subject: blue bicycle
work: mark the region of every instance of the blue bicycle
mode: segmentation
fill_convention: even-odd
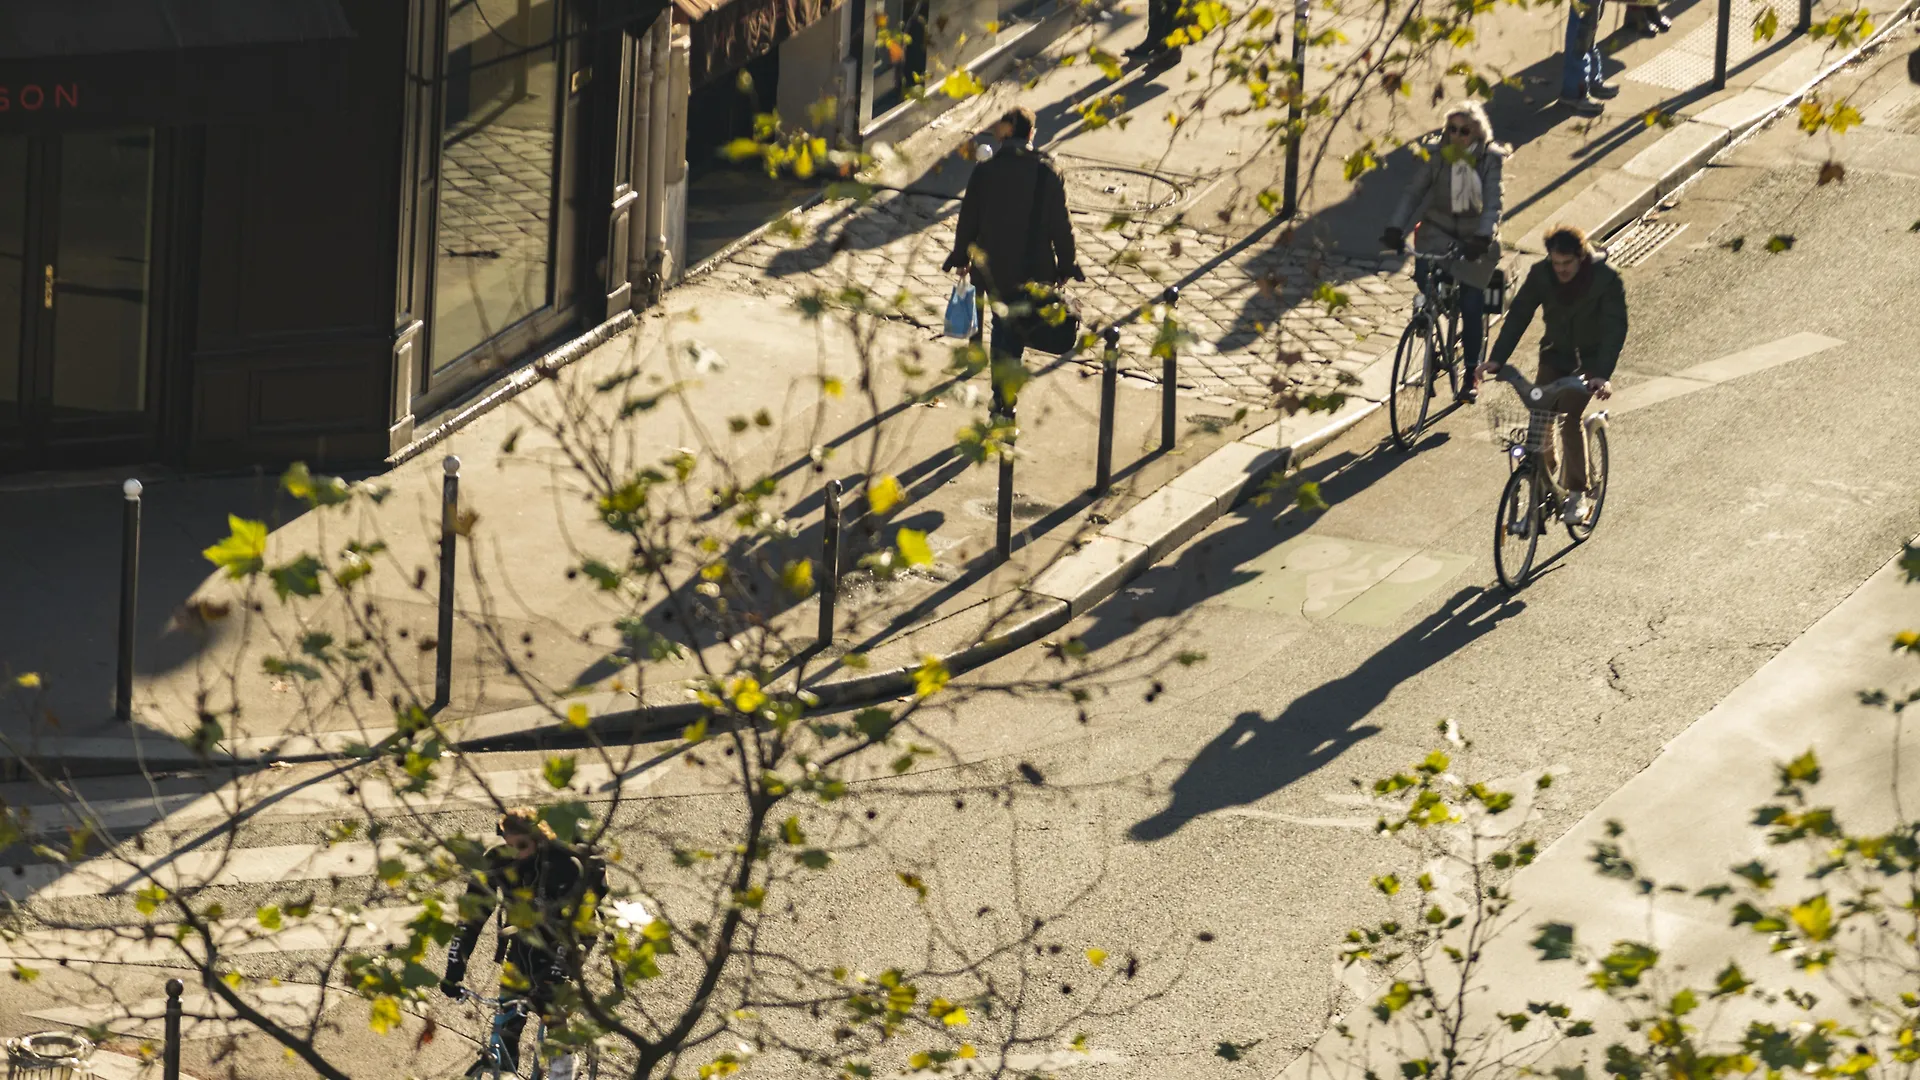
[[[597,1057],[591,1053],[564,1053],[549,1062],[545,1054],[545,1024],[529,998],[489,998],[462,986],[460,999],[494,1009],[486,1045],[486,1058],[472,1066],[464,1076],[469,1080],[597,1080]],[[517,1020],[524,1022],[528,1017],[534,1021],[534,1048],[529,1061],[521,1059],[517,1047],[507,1046],[506,1031]],[[508,1069],[505,1063],[511,1060],[519,1063],[516,1068]]]

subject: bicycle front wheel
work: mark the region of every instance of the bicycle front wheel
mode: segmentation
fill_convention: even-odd
[[[1591,483],[1588,515],[1582,524],[1567,524],[1567,530],[1574,543],[1582,543],[1591,536],[1601,516],[1607,494],[1609,455],[1605,423],[1594,423],[1586,433],[1588,466]]]
[[[1543,527],[1532,466],[1524,466],[1512,472],[1504,488],[1497,507],[1494,547],[1495,568],[1500,583],[1511,592],[1526,585]]]
[[[1409,322],[1400,339],[1392,366],[1389,396],[1389,409],[1393,442],[1401,451],[1412,451],[1425,423],[1430,404],[1434,364],[1431,316],[1421,313]]]

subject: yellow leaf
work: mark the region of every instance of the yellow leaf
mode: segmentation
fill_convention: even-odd
[[[897,538],[897,547],[903,559],[908,566],[919,566],[928,565],[933,562],[933,557],[924,532],[906,528],[900,528]]]
[[[707,736],[708,722],[704,717],[683,729],[683,739],[690,743],[698,743],[704,741]]]
[[[970,71],[957,70],[950,73],[941,83],[941,89],[948,97],[958,100],[979,95],[984,92],[985,87]]]
[[[1085,953],[1087,958],[1092,965],[1097,968],[1102,966],[1108,954],[1103,950],[1096,947],[1086,949]]]
[[[966,1026],[970,1021],[965,1009],[961,1007],[955,1007],[941,1018],[944,1025],[951,1027],[956,1026]]]
[[[922,665],[913,672],[917,697],[928,697],[942,689],[950,680],[951,674],[942,660],[937,656],[929,654],[923,657]]]
[[[589,722],[589,714],[586,704],[576,703],[569,706],[566,715],[566,720],[569,725],[575,728],[585,728]]]
[[[738,162],[764,154],[764,149],[760,144],[749,138],[738,138],[727,144],[722,150],[722,154],[730,160]]]
[[[370,1019],[370,1028],[377,1034],[384,1035],[401,1024],[401,1015],[397,1000],[389,995],[382,995],[373,1001]]]
[[[844,382],[836,377],[825,377],[822,381],[823,392],[832,397],[838,398],[844,395]]]
[[[874,514],[884,514],[904,498],[903,489],[896,477],[890,474],[884,474],[868,486],[867,494],[870,507]]]
[[[15,681],[18,686],[27,689],[39,688],[42,684],[41,677],[36,673],[29,672],[17,676]]]
[[[814,582],[813,565],[810,559],[791,560],[786,566],[782,575],[782,585],[788,593],[797,598],[806,597],[814,592]]]
[[[757,711],[767,703],[768,699],[755,679],[750,676],[743,676],[730,682],[728,688],[735,707],[739,712],[751,714]]]
[[[963,1043],[957,1052],[957,1057],[964,1059],[972,1059],[976,1057],[977,1052],[974,1046],[970,1043]]]

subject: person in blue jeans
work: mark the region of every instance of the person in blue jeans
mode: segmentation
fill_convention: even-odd
[[[1569,9],[1563,57],[1563,80],[1560,101],[1578,115],[1599,116],[1604,108],[1597,99],[1610,99],[1618,94],[1618,88],[1605,80],[1603,56],[1597,45],[1597,33],[1603,0],[1567,0]]]

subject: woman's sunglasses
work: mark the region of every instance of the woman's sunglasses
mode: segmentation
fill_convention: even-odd
[[[1469,126],[1458,125],[1454,124],[1449,124],[1445,126],[1445,133],[1449,135],[1465,135],[1470,136],[1474,134],[1473,128]]]

